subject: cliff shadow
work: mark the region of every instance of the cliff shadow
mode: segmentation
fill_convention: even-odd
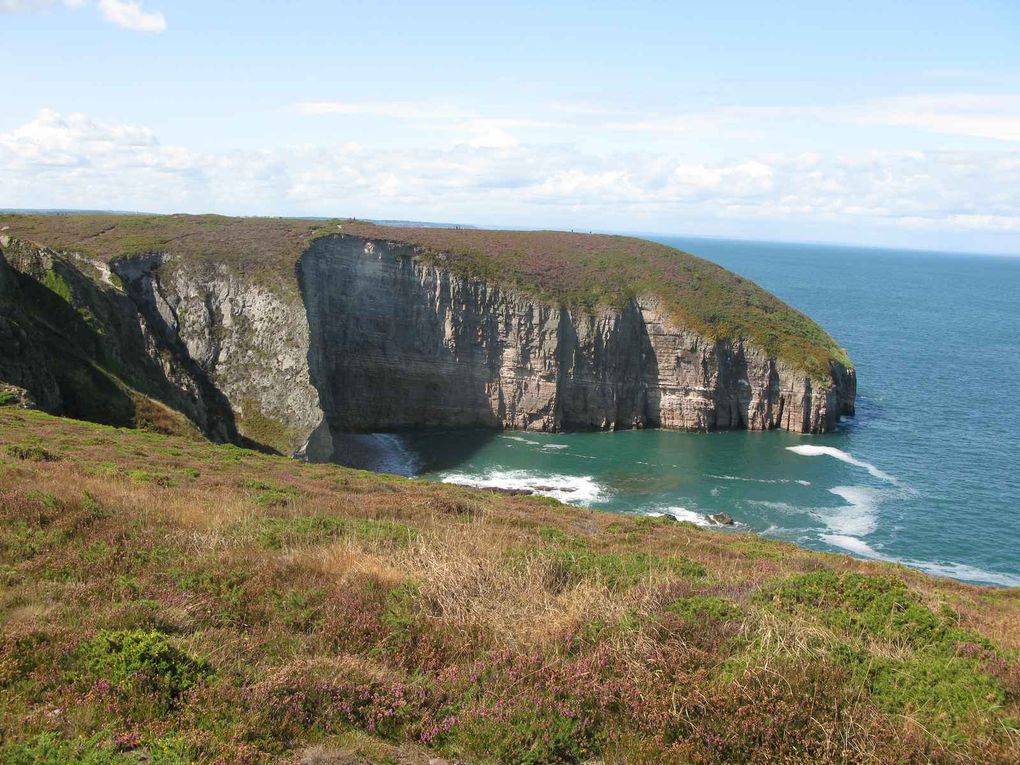
[[[636,301],[631,300],[616,315],[581,313],[575,316],[567,309],[562,309],[559,327],[560,344],[558,361],[561,372],[557,392],[557,422],[564,430],[616,430],[659,426],[661,422],[661,398],[658,362],[644,318]]]
[[[130,302],[134,311],[143,317],[160,349],[168,353],[187,381],[194,385],[194,394],[190,395],[170,380],[161,368],[161,380],[146,375],[153,397],[186,414],[212,440],[228,442],[263,452],[276,452],[272,448],[240,434],[230,402],[214,383],[208,371],[192,356],[175,328],[169,325],[157,306],[157,298],[152,271],[160,262],[159,257],[122,258],[111,263],[111,268],[121,279],[128,297],[122,298]],[[139,337],[135,342],[145,345],[139,329]],[[138,358],[149,358],[148,354],[140,353]],[[159,367],[152,361],[151,367]]]
[[[311,384],[316,389],[332,443],[330,461],[360,466],[381,448],[383,464],[394,460],[394,440],[376,437],[381,433],[408,433],[419,430],[488,428],[490,439],[503,424],[491,398],[494,358],[499,349],[493,345],[495,317],[475,308],[486,300],[485,285],[463,280],[454,285],[443,269],[415,268],[411,247],[338,235],[316,239],[295,266],[309,327],[308,365]],[[465,458],[479,446],[468,446]],[[477,443],[475,436],[464,443]],[[406,454],[395,461],[411,459]]]

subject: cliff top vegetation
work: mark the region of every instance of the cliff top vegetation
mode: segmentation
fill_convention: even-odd
[[[744,534],[710,531],[674,521],[607,514],[553,502],[310,464],[185,437],[118,429],[0,406],[0,741],[0,760],[6,763],[422,763],[437,756],[474,763],[955,763],[1016,763],[1020,755],[1020,593],[937,579],[901,567],[818,553]]]
[[[746,338],[822,382],[830,380],[830,361],[850,366],[846,353],[817,323],[752,282],[703,259],[657,243],[631,237],[547,231],[498,231],[474,229],[382,226],[364,222],[266,218],[234,218],[210,215],[9,215],[0,217],[0,227],[7,226],[10,234],[60,250],[79,252],[105,260],[163,251],[188,259],[228,264],[287,291],[295,290],[293,265],[315,238],[339,233],[412,245],[420,259],[445,265],[458,273],[503,284],[546,301],[591,308],[619,306],[638,296],[654,296],[673,319],[713,338]]]

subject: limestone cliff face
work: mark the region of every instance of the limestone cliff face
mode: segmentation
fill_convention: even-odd
[[[170,256],[157,255],[118,260],[112,266],[145,318],[177,352],[177,356],[197,366],[214,387],[228,401],[242,436],[289,453],[298,449],[322,419],[316,391],[310,386],[308,374],[308,321],[293,289],[294,300],[286,301],[287,290],[273,290],[242,273],[233,272],[223,264],[182,262]]]
[[[834,364],[831,383],[820,385],[745,341],[715,341],[673,324],[653,298],[638,298],[619,310],[584,311],[548,305],[496,285],[457,276],[440,266],[421,263],[407,245],[338,236],[317,240],[302,259],[299,271],[310,327],[310,375],[329,424],[336,430],[398,429],[420,426],[490,426],[536,430],[654,427],[695,430],[784,428],[802,433],[833,429],[840,415],[853,413],[854,372]]]
[[[548,304],[512,289],[453,274],[439,259],[424,260],[408,245],[341,235],[316,239],[298,262],[294,284],[268,284],[217,261],[182,260],[166,254],[124,258],[110,264],[8,241],[0,252],[0,296],[21,295],[22,305],[65,312],[53,322],[0,321],[0,343],[9,351],[0,364],[0,379],[27,388],[45,408],[61,409],[75,378],[58,372],[59,349],[40,359],[33,338],[79,322],[84,367],[98,359],[130,386],[180,412],[217,440],[250,441],[291,453],[307,449],[328,458],[335,433],[427,427],[496,427],[533,430],[652,427],[694,430],[782,428],[802,433],[832,430],[841,414],[853,414],[854,372],[832,363],[830,380],[819,382],[743,340],[717,341],[674,323],[654,298],[640,296],[618,309],[587,310]]]

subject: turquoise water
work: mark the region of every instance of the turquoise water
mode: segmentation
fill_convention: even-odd
[[[528,488],[571,502],[622,512],[665,513],[704,524],[704,514],[726,511],[745,529],[819,549],[903,562],[934,573],[971,581],[1020,586],[1020,426],[1016,409],[1020,378],[1020,259],[815,246],[659,237],[663,241],[712,260],[751,279],[816,319],[846,347],[858,371],[857,418],[843,423],[836,434],[805,437],[781,432],[692,434],[657,431],[539,435],[528,433],[438,433],[377,437],[387,456],[372,467],[468,484]]]

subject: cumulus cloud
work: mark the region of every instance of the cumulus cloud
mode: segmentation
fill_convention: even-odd
[[[161,33],[167,30],[166,19],[162,13],[157,11],[145,11],[139,2],[128,0],[99,0],[97,7],[99,14],[107,21],[127,30],[150,33]],[[0,0],[0,13],[24,13],[42,10],[57,4],[70,8],[78,8],[89,4],[89,0],[25,0]]]
[[[515,144],[495,146],[460,144],[416,149],[380,149],[348,144],[268,148],[264,150],[218,154],[164,144],[145,127],[105,123],[83,115],[44,111],[23,125],[0,135],[0,207],[69,207],[277,214],[356,215],[584,227],[670,229],[675,220],[827,222],[849,226],[866,225],[927,232],[1020,232],[1020,152],[875,152],[856,155],[772,154],[708,163],[674,153],[592,154],[568,145]]]
[[[163,33],[167,28],[165,17],[161,12],[147,12],[143,10],[140,4],[129,0],[99,0],[98,9],[103,18],[122,28],[134,31],[153,33]]]

